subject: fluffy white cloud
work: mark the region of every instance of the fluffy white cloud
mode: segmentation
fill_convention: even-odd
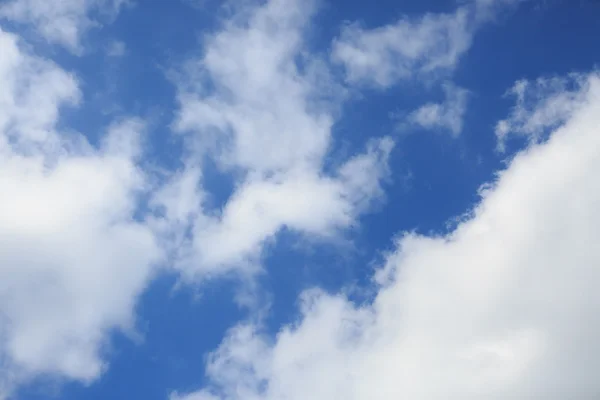
[[[445,236],[431,237],[409,234],[399,238],[384,267],[376,274],[377,296],[371,305],[355,305],[341,296],[329,295],[317,291],[307,292],[302,299],[302,317],[296,324],[283,328],[274,340],[261,334],[259,325],[245,324],[233,329],[217,351],[210,356],[207,373],[212,384],[197,393],[172,398],[189,400],[328,399],[535,399],[595,398],[600,391],[596,372],[600,366],[600,322],[598,284],[600,277],[600,179],[600,75],[587,75],[578,95],[582,99],[545,143],[535,143],[515,157],[494,183],[481,189],[482,200],[454,230]],[[547,99],[540,99],[523,118],[523,122],[533,120],[546,105]]]
[[[461,133],[463,125],[463,118],[466,110],[469,92],[450,83],[447,83],[442,86],[445,94],[445,99],[443,103],[427,103],[410,114],[408,120],[410,123],[418,125],[426,129],[439,129],[448,130],[453,136],[457,136]]]
[[[61,107],[77,104],[80,95],[76,79],[53,63],[27,53],[14,35],[0,31],[0,172],[0,310],[0,398],[8,395],[15,386],[40,375],[72,379],[88,382],[99,376],[104,369],[103,352],[110,331],[121,330],[134,333],[133,312],[137,296],[145,287],[161,254],[150,228],[134,220],[138,196],[147,189],[146,178],[136,163],[140,155],[140,135],[144,129],[143,123],[134,119],[120,121],[109,128],[99,148],[92,147],[83,136],[72,132],[58,132],[56,128]]]
[[[383,196],[381,181],[388,176],[387,159],[394,143],[388,137],[367,142],[366,150],[337,165],[324,165],[331,143],[331,128],[344,91],[333,82],[324,63],[304,55],[303,30],[315,6],[309,2],[273,0],[262,6],[242,5],[217,34],[206,36],[204,56],[189,63],[189,76],[180,82],[181,109],[174,127],[185,134],[189,149],[184,168],[155,190],[140,167],[142,122],[134,119],[122,121],[111,126],[98,147],[91,145],[82,134],[58,130],[62,107],[78,105],[81,96],[76,78],[53,63],[29,53],[15,35],[0,31],[0,162],[0,284],[0,399],[17,386],[41,375],[89,382],[99,376],[105,368],[104,353],[109,334],[114,330],[131,331],[134,327],[133,311],[137,297],[146,286],[165,251],[172,253],[182,272],[192,277],[221,274],[234,269],[251,273],[259,264],[264,243],[286,228],[320,237],[330,237],[355,223],[358,215]],[[88,13],[96,7],[113,5],[117,10],[121,2],[63,1],[50,6],[47,2],[17,0],[2,5],[2,15],[17,21],[32,23],[48,39],[79,51],[81,34],[92,24]],[[235,190],[221,210],[210,209],[205,202],[210,196],[203,180],[203,160],[211,156],[223,173],[236,176]],[[139,222],[139,197],[152,191],[150,206],[164,213]]]
[[[331,131],[336,111],[345,92],[333,81],[325,64],[313,56],[305,56],[304,31],[316,7],[312,1],[272,0],[262,5],[244,4],[224,23],[221,30],[205,37],[203,57],[189,61],[186,79],[180,82],[180,110],[175,127],[185,133],[190,151],[185,167],[155,198],[155,205],[163,208],[167,219],[167,231],[189,231],[189,235],[173,234],[181,241],[179,266],[187,273],[196,276],[224,272],[232,268],[251,270],[259,264],[264,244],[284,228],[318,237],[331,237],[337,230],[354,225],[358,215],[382,195],[380,180],[388,175],[386,163],[394,142],[388,137],[369,142],[365,153],[356,155],[340,165],[326,168],[325,159],[332,142]],[[202,159],[210,156],[224,174],[233,174],[236,178],[234,191],[221,209],[215,211],[206,206],[206,194],[202,185]]]
[[[330,238],[356,224],[359,216],[383,197],[382,183],[389,175],[387,160],[395,142],[387,137],[370,140],[363,152],[332,166],[327,158],[334,143],[331,132],[346,92],[331,75],[326,61],[306,54],[305,31],[316,8],[314,1],[272,0],[265,2],[240,2],[218,32],[205,37],[202,56],[189,62],[185,78],[178,81],[180,108],[174,126],[186,139],[185,166],[154,192],[140,164],[143,123],[133,118],[112,124],[98,147],[91,145],[81,134],[58,130],[61,108],[77,105],[81,97],[76,78],[51,62],[28,53],[14,35],[0,31],[0,311],[0,399],[19,385],[41,375],[90,382],[105,370],[105,344],[113,330],[133,331],[135,301],[150,279],[165,250],[173,254],[173,262],[187,278],[207,277],[232,271],[250,273],[259,267],[265,244],[286,228],[315,238]],[[368,382],[377,380],[373,366],[388,355],[397,343],[410,354],[400,365],[411,364],[411,341],[419,343],[420,326],[401,334],[389,310],[399,304],[388,298],[406,295],[399,282],[386,284],[374,306],[358,309],[343,299],[312,292],[305,296],[305,320],[295,329],[287,329],[273,346],[262,339],[251,325],[236,329],[213,358],[209,372],[226,397],[237,398],[335,396],[341,390],[358,390],[350,398],[368,393],[353,376],[365,374]],[[334,46],[334,58],[346,64],[351,82],[371,78],[382,88],[406,77],[451,70],[472,39],[465,6],[452,15],[432,15],[372,31],[350,26]],[[96,23],[97,13],[115,14],[125,2],[121,0],[10,0],[0,4],[0,18],[30,25],[49,41],[81,53],[81,36]],[[464,238],[459,245],[440,239],[414,238],[401,241],[404,249],[394,257],[426,257],[428,246],[437,246],[443,254],[464,251],[472,264],[478,256]],[[222,173],[234,176],[234,191],[219,210],[209,207],[210,188],[205,187],[203,164],[210,157]],[[429,114],[414,121],[458,130],[453,105],[429,105]],[[418,304],[404,306],[403,315],[420,306],[418,294],[436,291],[418,276],[406,283],[408,298]],[[527,346],[538,337],[536,330],[510,335],[506,346]],[[164,214],[139,222],[140,195],[151,197],[150,206]],[[434,335],[427,344],[440,347],[452,343]],[[435,365],[434,354],[422,358],[423,370]],[[438,295],[452,300],[456,287],[448,286]],[[497,345],[488,338],[471,353]],[[426,258],[423,263],[433,275],[438,264]],[[304,382],[319,383],[313,393]],[[508,193],[501,183],[494,193]],[[123,53],[118,44],[108,53]],[[397,35],[408,39],[398,46]],[[438,327],[450,329],[448,320]],[[210,395],[199,391],[198,399]]]
[[[0,5],[0,16],[16,22],[30,25],[43,37],[49,42],[61,45],[74,52],[78,53],[82,51],[80,40],[82,35],[89,29],[100,24],[96,20],[90,17],[90,13],[100,13],[110,18],[114,16],[128,0],[8,0]]]

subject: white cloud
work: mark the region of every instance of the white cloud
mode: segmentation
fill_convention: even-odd
[[[505,151],[505,141],[512,135],[518,135],[527,137],[532,141],[540,140],[543,136],[544,132],[561,124],[569,117],[576,108],[580,107],[585,98],[586,91],[581,89],[590,83],[586,77],[578,74],[572,74],[566,78],[555,77],[551,78],[540,78],[533,82],[525,80],[518,81],[506,94],[516,97],[516,104],[507,118],[498,122],[496,126],[495,131],[498,141],[498,151]]]
[[[472,28],[469,23],[470,8],[463,7],[450,14],[428,14],[417,19],[404,17],[392,24],[370,29],[363,28],[356,24],[349,25],[343,29],[341,36],[333,41],[332,60],[345,66],[347,80],[351,83],[366,84],[386,88],[401,80],[417,77],[430,76],[434,74],[444,74],[453,70],[462,54],[470,47],[472,39]]]
[[[409,234],[397,239],[397,248],[388,255],[386,265],[375,275],[378,293],[372,305],[357,306],[342,297],[313,291],[303,294],[301,321],[282,329],[274,340],[262,334],[258,325],[243,324],[233,329],[216,352],[210,356],[207,370],[210,386],[191,395],[173,395],[173,399],[197,400],[324,399],[534,399],[596,398],[600,390],[596,372],[600,367],[600,350],[597,339],[600,334],[598,282],[600,278],[600,181],[597,176],[600,170],[600,75],[590,74],[581,87],[581,100],[547,142],[535,144],[515,157],[494,183],[481,192],[482,200],[469,217],[447,236],[431,237]],[[546,107],[543,98],[533,108]]]
[[[16,22],[30,25],[44,38],[51,43],[61,45],[76,53],[82,52],[81,38],[84,33],[91,28],[98,25],[98,21],[89,16],[93,12],[103,14],[110,18],[115,16],[123,5],[128,3],[128,0],[8,0],[0,6],[0,18],[5,18]]]
[[[443,103],[428,103],[422,106],[410,114],[408,118],[409,122],[430,130],[437,129],[441,129],[448,130],[453,136],[457,136],[461,133],[463,125],[463,118],[466,110],[469,92],[450,83],[447,83],[442,86],[445,94],[445,99]]]
[[[110,127],[99,148],[92,147],[82,135],[57,131],[56,127],[62,107],[77,104],[80,95],[76,79],[53,63],[27,53],[13,35],[0,30],[0,47],[3,51],[0,62],[0,209],[0,399],[9,394],[16,386],[40,375],[90,382],[104,371],[104,353],[109,334],[116,329],[131,332],[135,328],[133,312],[137,296],[145,287],[161,254],[149,227],[134,220],[138,195],[147,190],[146,178],[136,163],[140,155],[140,134],[144,129],[143,123],[135,119],[123,120]]]
[[[347,81],[352,84],[368,85],[383,89],[387,88],[401,81],[415,78],[428,79],[449,76],[457,66],[461,58],[471,46],[474,34],[481,26],[494,18],[500,11],[512,8],[525,0],[468,0],[452,13],[429,13],[417,18],[403,16],[393,23],[369,29],[362,27],[356,23],[346,26],[339,37],[333,41],[331,59],[344,67]]]
[[[190,230],[190,235],[173,234],[182,241],[179,267],[195,277],[224,272],[235,268],[241,271],[253,271],[260,263],[264,243],[274,238],[284,228],[318,237],[331,237],[340,229],[354,225],[359,214],[368,209],[370,204],[382,196],[380,181],[388,175],[386,162],[394,143],[388,138],[373,140],[364,154],[356,155],[340,165],[325,171],[325,159],[332,143],[331,132],[335,113],[345,93],[331,78],[325,64],[313,56],[305,56],[304,31],[315,9],[313,2],[284,0],[272,0],[262,5],[241,6],[216,34],[205,36],[203,56],[188,63],[188,78],[180,83],[180,110],[175,127],[186,134],[190,154],[186,166],[156,198],[154,204],[163,207],[167,216],[167,230]],[[236,177],[234,192],[220,210],[211,210],[206,206],[201,167],[203,157],[212,157],[222,172]]]
[[[274,0],[260,7],[240,8],[219,33],[206,37],[204,57],[190,62],[190,79],[180,82],[181,109],[175,127],[186,135],[189,152],[184,157],[185,167],[156,190],[140,166],[142,122],[133,118],[111,125],[98,148],[90,144],[82,134],[59,130],[61,109],[79,104],[81,96],[76,77],[49,61],[29,53],[15,35],[0,31],[0,149],[0,269],[0,398],[39,375],[89,382],[104,372],[106,345],[112,331],[132,332],[135,326],[134,309],[137,297],[147,285],[164,252],[169,252],[184,275],[195,278],[232,271],[252,273],[259,264],[264,244],[285,228],[319,237],[333,238],[338,230],[355,225],[357,217],[383,196],[381,181],[388,176],[387,160],[394,143],[388,137],[367,142],[366,150],[335,166],[324,165],[331,143],[331,127],[344,91],[332,81],[323,62],[305,57],[300,68],[295,62],[304,57],[303,30],[315,6],[306,2]],[[49,39],[78,51],[80,38],[91,20],[86,15],[94,6],[87,2],[57,3],[52,11],[44,12],[45,2],[6,2],[1,11],[15,20],[31,22]],[[222,171],[236,177],[234,192],[220,211],[206,206],[209,190],[203,186],[203,157],[212,157]],[[152,192],[150,207],[161,208],[165,215],[139,222],[139,198]],[[53,32],[51,17],[55,12],[68,18],[67,31]]]
[[[185,167],[151,195],[150,207],[161,208],[165,215],[138,222],[139,195],[147,196],[152,188],[140,166],[142,122],[133,118],[112,124],[98,148],[77,133],[58,131],[61,108],[78,104],[81,96],[76,78],[51,62],[28,53],[13,35],[0,31],[0,193],[0,387],[0,398],[8,396],[14,388],[40,375],[90,382],[105,370],[105,346],[113,330],[133,331],[135,301],[153,276],[154,267],[166,250],[174,255],[173,262],[186,277],[197,278],[230,272],[251,273],[259,266],[265,246],[284,228],[317,238],[332,238],[341,230],[355,226],[360,215],[383,197],[382,183],[389,175],[387,161],[394,144],[388,137],[370,140],[365,150],[334,166],[327,163],[332,144],[331,130],[346,92],[331,75],[326,62],[306,54],[305,31],[316,6],[313,1],[271,0],[261,6],[245,1],[215,35],[206,35],[203,56],[189,62],[187,78],[179,82],[180,109],[174,127],[186,137]],[[304,324],[284,334],[274,348],[262,340],[251,326],[239,328],[215,357],[209,371],[216,384],[229,388],[236,385],[245,399],[256,395],[267,378],[274,397],[296,388],[298,396],[310,387],[298,384],[297,377],[313,382],[326,376],[310,376],[333,364],[333,383],[344,381],[337,373],[369,373],[375,369],[353,370],[334,357],[373,363],[390,349],[381,324],[390,323],[388,311],[376,307],[356,310],[346,301],[316,293],[307,296]],[[471,42],[463,7],[454,14],[429,16],[417,21],[404,20],[375,34],[350,26],[343,37],[363,51],[385,31],[416,39],[400,46],[383,34],[383,71],[374,74],[375,83],[383,87],[402,77],[450,70]],[[83,33],[97,24],[96,13],[117,13],[125,0],[10,0],[0,5],[0,17],[30,25],[48,41],[81,53]],[[208,206],[209,190],[204,184],[202,165],[206,157],[211,157],[222,173],[235,177],[234,193],[218,211]],[[501,345],[526,349],[537,336],[536,330],[511,334]],[[489,339],[466,350],[467,357],[477,357],[481,349],[506,352]],[[455,130],[451,109],[440,104],[435,116]],[[356,348],[344,355],[337,348],[337,330]],[[314,398],[335,391],[328,381],[321,381]],[[413,241],[453,249],[454,244],[420,238]],[[386,305],[385,293],[395,293],[396,284],[389,284],[377,300]],[[401,60],[399,72],[386,70],[386,62]],[[297,353],[313,346],[305,340],[316,340],[317,352]],[[340,62],[356,56],[355,52],[341,51]],[[309,370],[293,365],[303,355]],[[358,67],[357,80],[374,64]],[[354,334],[376,337],[376,346]],[[243,365],[252,366],[257,375],[248,375]],[[249,340],[244,346],[236,342],[238,335]],[[407,339],[419,340],[411,330]],[[222,364],[229,356],[234,364]],[[123,53],[118,44],[113,54]],[[315,359],[325,364],[317,369]]]

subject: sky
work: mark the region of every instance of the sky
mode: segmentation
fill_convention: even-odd
[[[0,400],[85,399],[205,400],[392,400],[599,399],[597,371],[600,367],[600,178],[600,47],[600,3],[589,0],[0,0]]]

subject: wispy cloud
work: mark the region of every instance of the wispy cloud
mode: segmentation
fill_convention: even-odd
[[[475,0],[462,2],[462,6],[450,13],[429,13],[419,17],[411,17],[403,16],[393,23],[372,28],[365,28],[356,23],[351,24],[343,28],[340,36],[333,41],[331,59],[344,67],[348,83],[356,85],[365,85],[383,89],[409,79],[420,79],[428,81],[448,78],[457,67],[461,58],[471,47],[474,35],[481,26],[493,19],[498,12],[525,0]]]
[[[451,14],[428,14],[423,17],[414,19],[403,17],[392,24],[371,29],[366,29],[354,24],[345,27],[340,37],[333,42],[332,60],[343,65],[346,71],[347,80],[351,83],[372,85],[382,88],[388,87],[399,81],[415,77],[423,77],[438,74],[446,74],[454,69],[463,53],[471,46],[472,30],[469,24],[469,9],[464,7]]]
[[[440,103],[427,103],[411,113],[408,117],[408,122],[431,130],[439,129],[448,131],[455,137],[461,133],[463,126],[463,120],[467,107],[469,92],[465,89],[456,86],[450,83],[445,83],[443,87],[445,98],[444,102]]]
[[[0,18],[5,18],[19,23],[28,25],[50,43],[61,45],[73,52],[78,53],[83,51],[81,40],[84,33],[91,28],[98,25],[99,21],[91,17],[91,14],[101,14],[107,18],[112,18],[117,14],[123,5],[127,4],[128,0],[8,0],[0,5]]]
[[[584,87],[590,83],[584,75],[572,74],[568,77],[554,77],[550,78],[542,77],[532,82],[525,80],[518,81],[505,95],[515,97],[516,103],[508,117],[498,122],[496,126],[495,131],[498,141],[498,150],[502,152],[505,150],[505,142],[512,136],[525,136],[531,141],[537,141],[550,129],[555,128],[561,124],[572,114],[573,110],[578,108],[585,99]]]

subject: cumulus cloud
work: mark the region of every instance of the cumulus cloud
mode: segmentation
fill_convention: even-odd
[[[600,388],[596,372],[600,366],[598,338],[600,331],[598,283],[600,276],[600,208],[600,180],[596,179],[600,168],[600,76],[594,73],[585,77],[577,95],[581,99],[547,141],[533,144],[516,156],[495,181],[481,190],[481,201],[453,231],[443,236],[402,235],[374,278],[378,293],[372,303],[358,306],[343,297],[310,290],[303,295],[300,321],[282,329],[274,339],[262,334],[259,326],[250,323],[236,326],[209,359],[207,373],[210,383],[206,388],[190,395],[172,395],[172,399],[198,400],[273,399],[524,399],[597,398]],[[546,108],[546,99],[540,98],[532,107],[535,112]]]
[[[143,122],[135,119],[125,119],[110,126],[99,147],[94,147],[80,134],[56,130],[61,108],[78,104],[80,94],[76,78],[51,62],[28,53],[15,36],[0,30],[0,47],[3,51],[0,63],[0,211],[0,398],[9,394],[17,385],[41,375],[90,382],[104,371],[104,352],[109,333],[118,330],[134,333],[133,312],[137,296],[145,287],[161,254],[150,228],[134,219],[139,195],[148,189],[148,181],[138,165]]]
[[[265,245],[286,229],[318,239],[329,239],[358,223],[359,217],[384,197],[383,183],[390,175],[387,162],[395,142],[388,136],[367,141],[364,150],[334,165],[327,159],[335,143],[331,130],[347,93],[329,69],[328,61],[307,53],[306,30],[317,7],[314,1],[274,0],[231,5],[232,14],[216,33],[205,35],[202,56],[191,59],[177,83],[180,106],[173,127],[185,140],[184,166],[154,188],[141,166],[144,123],[136,118],[117,121],[106,130],[99,145],[93,145],[80,133],[59,129],[61,109],[78,105],[81,95],[76,77],[47,60],[31,54],[15,35],[0,31],[0,193],[0,381],[0,399],[16,387],[41,375],[89,382],[105,371],[105,346],[112,331],[134,331],[136,298],[145,288],[166,252],[183,276],[194,279],[231,272],[251,273],[260,267]],[[333,392],[332,384],[375,369],[351,369],[357,359],[369,366],[377,361],[368,354],[384,357],[399,327],[392,325],[389,336],[381,324],[394,324],[384,305],[394,306],[384,293],[404,293],[396,281],[383,284],[376,304],[360,309],[343,299],[315,292],[304,295],[304,320],[298,327],[285,329],[277,343],[268,343],[252,325],[237,327],[212,359],[209,370],[217,396],[251,398],[282,397],[296,389],[298,396],[310,388],[297,382],[326,378],[312,375],[332,366],[334,380],[320,382],[314,398]],[[451,70],[472,39],[465,6],[452,14],[427,16],[370,32],[351,25],[334,44],[334,59],[346,65],[349,81],[363,81],[369,75],[381,88],[406,77]],[[0,18],[29,25],[48,41],[80,54],[83,33],[98,24],[99,14],[114,15],[126,0],[10,0],[0,4]],[[233,178],[235,186],[221,208],[211,207],[204,167],[207,159],[217,166],[218,172]],[[430,106],[428,117],[417,121],[459,130],[452,115],[456,110],[446,103]],[[460,247],[447,239],[408,238],[399,243],[402,249],[412,243],[431,243],[452,254]],[[506,343],[526,347],[538,338],[537,330],[511,335]],[[391,256],[389,263],[413,253],[409,248]],[[149,200],[147,213],[140,211],[140,195]],[[409,342],[419,340],[412,329],[403,334]],[[120,55],[124,49],[117,44],[108,54]],[[438,289],[416,285],[418,294]],[[192,395],[204,399],[214,395],[206,391]],[[354,379],[340,390],[351,390],[358,380]],[[496,347],[493,337],[480,346]],[[397,34],[410,40],[397,45]],[[454,286],[442,293],[452,299]],[[442,346],[441,337],[426,343]],[[424,356],[423,369],[434,362]],[[339,350],[338,334],[342,334],[343,351]]]
[[[355,226],[358,216],[383,197],[382,181],[388,177],[387,160],[394,144],[390,138],[374,139],[365,144],[365,150],[333,166],[325,163],[332,143],[331,130],[344,90],[333,81],[324,62],[304,55],[304,29],[316,5],[308,2],[273,0],[262,6],[241,5],[217,33],[206,36],[203,56],[188,63],[187,76],[179,81],[180,110],[173,127],[185,137],[188,151],[183,155],[184,167],[159,184],[149,178],[141,166],[144,123],[137,119],[125,119],[110,125],[98,146],[90,144],[84,135],[61,128],[61,110],[78,105],[82,96],[77,78],[52,62],[32,54],[16,35],[0,31],[0,151],[0,274],[0,397],[9,395],[16,387],[40,376],[91,382],[104,372],[106,344],[112,331],[132,332],[135,328],[134,307],[138,298],[167,252],[185,277],[212,276],[233,270],[251,273],[259,266],[264,244],[284,228],[321,238],[333,238],[339,230]],[[2,16],[31,24],[49,40],[79,51],[81,34],[93,24],[89,13],[101,6],[119,8],[122,2],[63,1],[49,8],[48,2],[17,0],[2,4]],[[222,173],[235,177],[235,190],[220,210],[206,206],[210,191],[204,185],[204,161],[210,156]],[[140,210],[140,197],[149,198],[147,213]]]
[[[444,103],[427,103],[411,113],[408,118],[409,122],[429,130],[440,129],[449,131],[453,136],[457,136],[461,133],[463,125],[463,118],[466,111],[469,91],[446,82],[443,86],[445,97]]]
[[[18,23],[31,25],[46,41],[63,46],[76,53],[82,52],[81,38],[84,33],[91,28],[98,25],[98,21],[90,16],[93,13],[99,13],[109,18],[113,17],[128,0],[9,0],[0,5],[0,18],[5,18]]]
[[[224,272],[233,268],[245,271],[254,270],[260,263],[264,243],[275,238],[278,232],[285,228],[314,237],[332,237],[341,229],[354,226],[357,217],[382,196],[381,180],[388,176],[387,159],[393,146],[391,138],[375,139],[367,144],[367,149],[336,166],[326,166],[325,160],[332,144],[331,131],[344,91],[332,78],[325,63],[316,56],[305,55],[305,30],[315,9],[315,1],[272,0],[262,5],[240,5],[218,32],[205,36],[203,55],[188,62],[186,78],[179,80],[180,109],[174,127],[184,134],[191,150],[186,159],[186,167],[155,197],[154,206],[162,209],[166,218],[166,230],[182,242],[178,250],[181,269],[195,277]],[[235,187],[223,207],[212,211],[206,204],[207,194],[203,185],[202,159],[213,159],[221,173],[235,176]],[[173,233],[173,226],[190,233],[183,237]]]

